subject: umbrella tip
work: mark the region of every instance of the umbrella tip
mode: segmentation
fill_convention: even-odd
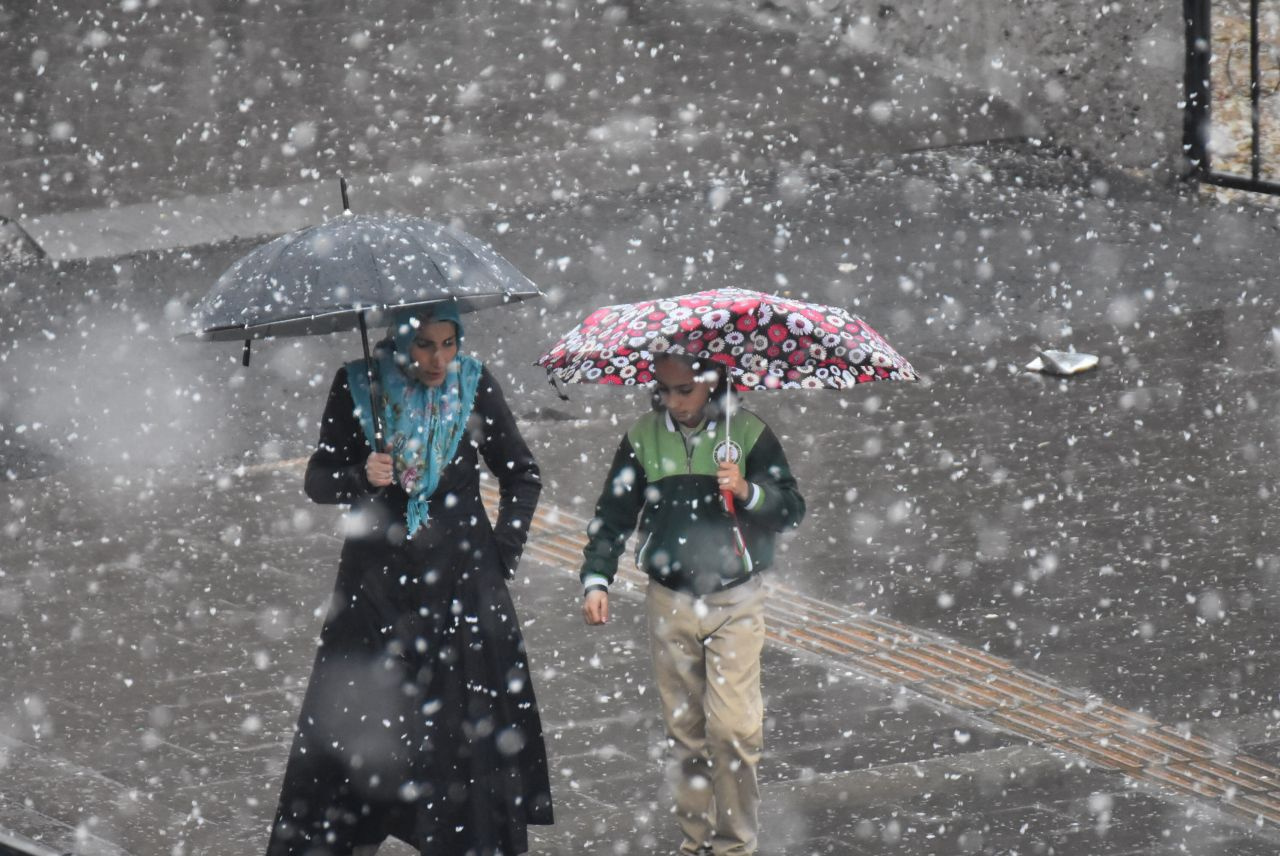
[[[342,176],[339,177],[340,185],[340,189],[344,213],[346,212],[350,212],[350,208],[348,194],[348,184],[346,179]]]

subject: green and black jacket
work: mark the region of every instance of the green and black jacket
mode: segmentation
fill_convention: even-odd
[[[735,409],[731,424],[730,459],[737,461],[745,479],[753,485],[750,498],[738,506],[737,519],[746,547],[745,554],[735,549],[733,518],[724,510],[716,478],[717,460],[723,459],[724,428],[711,420],[686,438],[666,411],[654,411],[640,418],[624,437],[614,457],[589,528],[581,576],[585,589],[608,587],[616,573],[618,559],[638,521],[639,534],[636,564],[654,580],[674,590],[702,594],[739,584],[771,564],[776,533],[799,524],[806,509],[778,439],[763,421],[748,411]]]

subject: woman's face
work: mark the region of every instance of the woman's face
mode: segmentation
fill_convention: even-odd
[[[668,357],[655,360],[654,371],[656,388],[662,404],[676,421],[689,427],[696,426],[701,420],[713,386],[715,375],[710,373],[711,380],[703,380],[686,361]],[[705,372],[701,377],[709,377]]]
[[[431,321],[418,327],[409,348],[410,368],[416,380],[428,387],[438,387],[444,382],[450,365],[458,354],[458,345],[455,324],[451,321]]]

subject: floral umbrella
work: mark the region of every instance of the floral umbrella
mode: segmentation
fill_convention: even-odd
[[[725,365],[736,390],[743,391],[788,388],[848,388],[863,383],[884,380],[917,380],[915,369],[862,319],[838,308],[742,289],[728,288],[599,308],[551,347],[536,363],[558,381],[630,385],[651,383],[653,354],[668,353],[708,358]]]
[[[744,289],[728,288],[599,308],[557,342],[536,361],[554,380],[625,385],[647,384],[653,380],[653,355],[664,353],[707,358],[725,365],[734,388],[740,391],[798,388],[849,388],[863,383],[886,380],[914,381],[918,377],[913,367],[862,319],[841,309]],[[734,514],[733,495],[723,491],[726,510]],[[727,437],[731,415],[727,408],[724,422]]]

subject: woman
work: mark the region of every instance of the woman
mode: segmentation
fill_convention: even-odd
[[[352,505],[332,603],[297,726],[268,851],[269,856],[367,856],[390,834],[430,854],[516,854],[528,851],[526,825],[553,822],[546,754],[519,622],[506,584],[516,568],[541,488],[539,471],[496,382],[478,360],[458,353],[463,331],[455,304],[445,302],[417,315],[402,312],[376,350],[387,452],[375,453],[369,386],[362,360],[339,369],[328,396],[317,449],[306,467],[305,490],[314,502]],[[501,495],[496,526],[491,526],[479,494],[479,460],[497,477]]]
[[[760,661],[764,638],[764,591],[760,574],[772,563],[776,533],[799,525],[806,509],[778,438],[757,415],[735,408],[730,428],[720,421],[730,389],[725,368],[707,359],[661,353],[653,362],[658,408],[640,418],[624,435],[607,474],[589,529],[581,575],[584,588],[583,615],[587,625],[601,625],[609,620],[609,591],[625,541],[639,525],[637,564],[647,573],[646,610],[655,679],[668,739],[668,777],[682,838],[678,853],[749,856],[757,850],[759,790],[756,770],[763,750],[763,708]],[[720,499],[722,490],[734,495],[736,511],[730,513]]]

